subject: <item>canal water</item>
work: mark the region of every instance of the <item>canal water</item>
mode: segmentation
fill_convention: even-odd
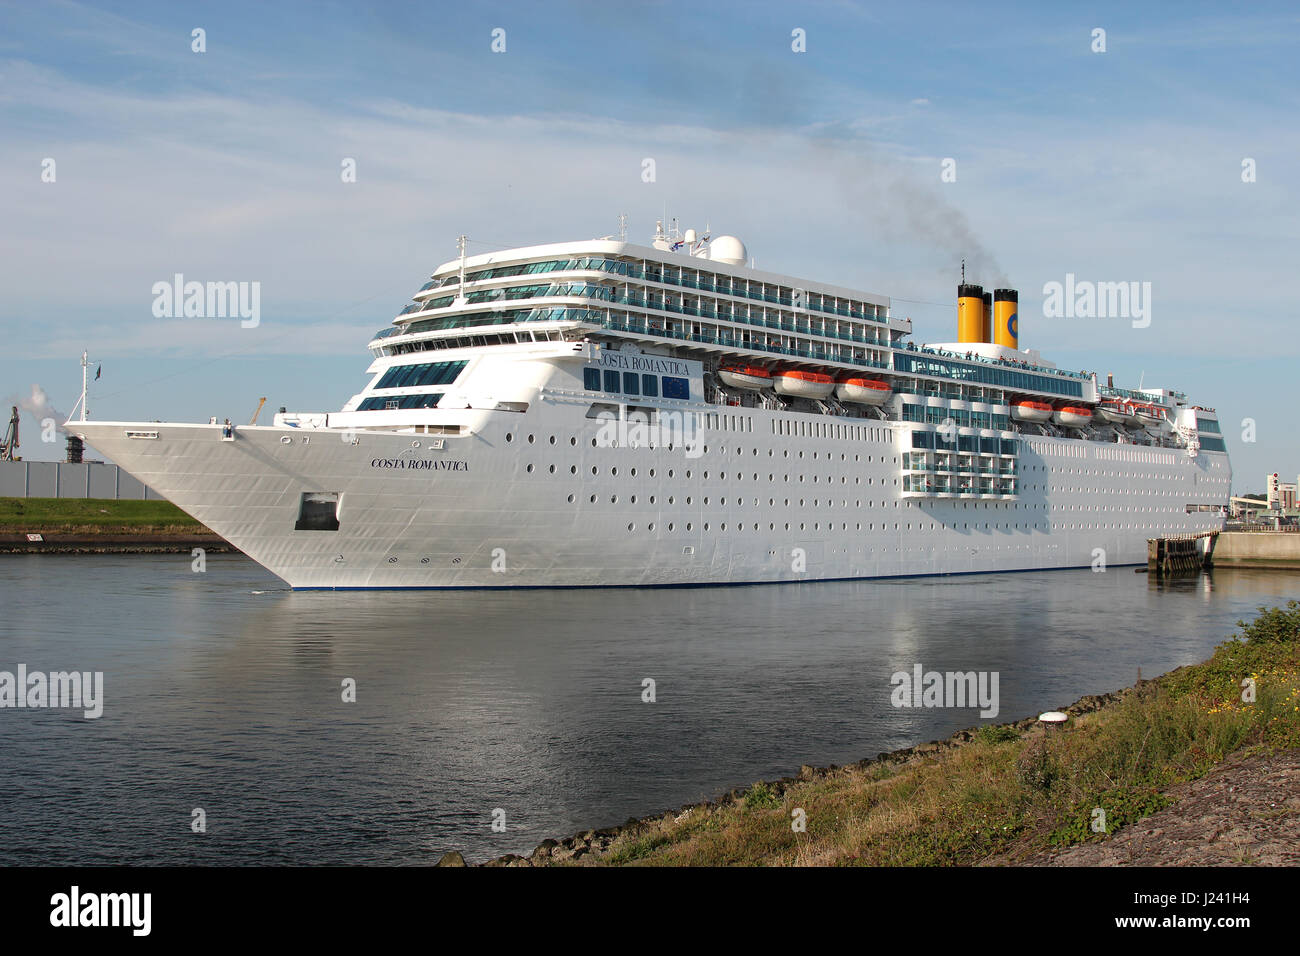
[[[1297,577],[1275,572],[1225,571],[1163,586],[1130,568],[718,589],[294,593],[243,555],[209,556],[204,573],[193,572],[189,556],[15,556],[0,556],[0,670],[103,672],[103,714],[96,720],[70,709],[0,708],[0,864],[426,864],[455,848],[472,861],[530,849],[542,840],[675,808],[757,780],[794,774],[801,764],[843,764],[980,724],[975,707],[898,708],[890,704],[895,671],[980,671],[998,675],[998,723],[1102,693],[1203,658],[1256,608],[1297,596]]]

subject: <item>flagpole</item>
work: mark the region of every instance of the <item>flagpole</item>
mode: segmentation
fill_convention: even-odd
[[[88,382],[87,378],[88,366],[88,353],[84,350],[81,363],[83,371],[83,386],[81,406],[81,421],[85,422],[87,419],[87,410]]]

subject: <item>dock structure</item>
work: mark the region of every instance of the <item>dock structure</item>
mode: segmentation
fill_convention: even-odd
[[[1180,535],[1162,538],[1148,539],[1148,571],[1159,576],[1171,576],[1181,574],[1197,573],[1211,566],[1216,541],[1220,532],[1212,531],[1199,534]]]
[[[1214,568],[1268,569],[1283,571],[1300,571],[1300,534],[1284,527],[1278,530],[1233,531],[1221,533],[1214,551]]]

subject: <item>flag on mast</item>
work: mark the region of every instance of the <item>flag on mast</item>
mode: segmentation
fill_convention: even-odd
[[[102,365],[98,365],[95,377],[96,382],[100,378],[102,370]]]

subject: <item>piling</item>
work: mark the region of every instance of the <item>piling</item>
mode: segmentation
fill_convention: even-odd
[[[1161,577],[1198,573],[1211,566],[1214,547],[1219,531],[1197,534],[1181,535],[1162,538],[1148,539],[1148,571]]]

